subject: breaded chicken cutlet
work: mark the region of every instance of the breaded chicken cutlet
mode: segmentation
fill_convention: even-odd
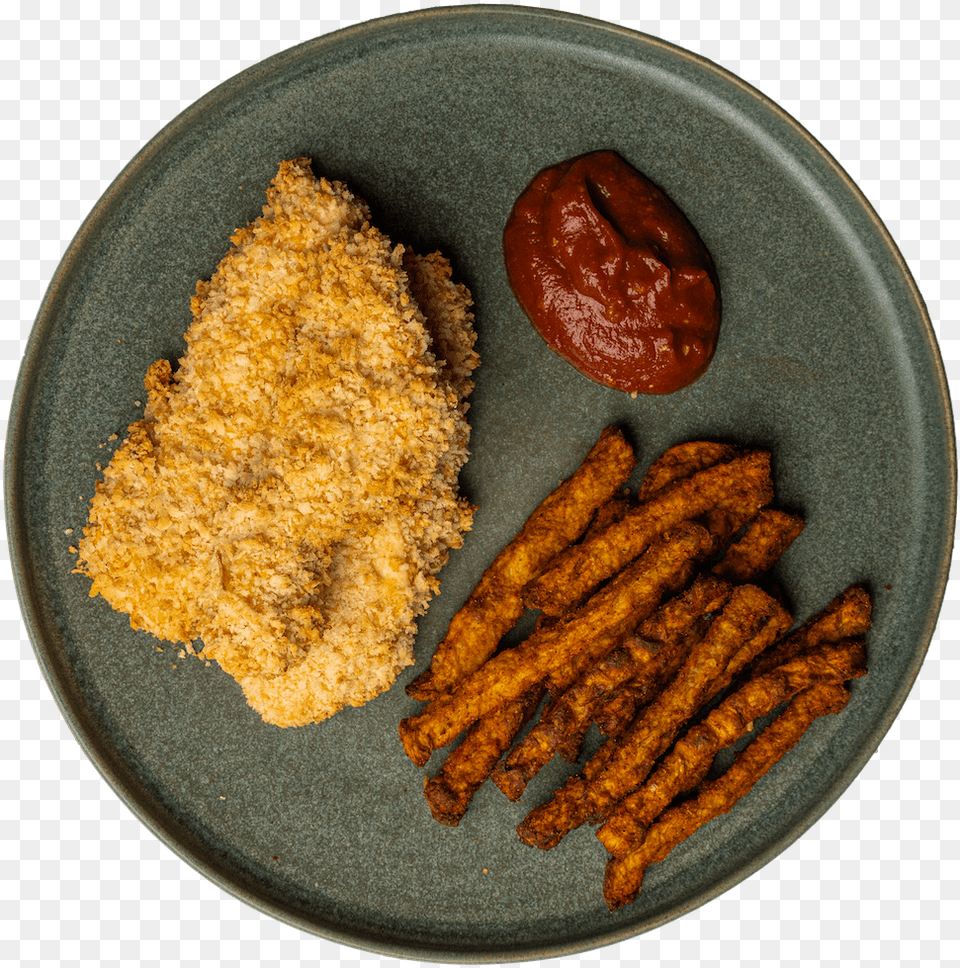
[[[473,509],[457,492],[457,475],[466,458],[469,429],[465,416],[476,357],[469,291],[451,281],[450,265],[438,254],[418,258],[372,227],[368,207],[341,183],[315,178],[307,158],[281,162],[261,217],[233,234],[230,249],[209,282],[198,282],[184,356],[176,373],[164,359],[148,368],[145,418],[132,425],[99,482],[79,548],[78,570],[92,579],[91,591],[130,616],[131,626],[172,642],[193,643],[239,682],[248,702],[267,722],[288,727],[322,720],[346,705],[360,705],[387,689],[412,661],[416,621],[440,586],[436,575],[471,524]]]

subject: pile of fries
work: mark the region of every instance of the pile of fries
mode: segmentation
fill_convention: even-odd
[[[425,797],[436,820],[456,827],[478,789],[489,777],[512,802],[520,799],[529,781],[556,755],[577,764],[585,733],[595,722],[604,738],[598,750],[545,802],[532,809],[516,830],[524,843],[549,850],[583,823],[598,825],[597,836],[610,855],[602,884],[611,911],[635,900],[646,869],[712,818],[728,811],[800,738],[816,717],[842,710],[849,697],[849,681],[866,673],[864,636],[870,627],[871,599],[861,586],[852,586],[797,630],[775,589],[761,588],[778,558],[803,530],[803,519],[775,508],[769,453],[700,440],[672,447],[653,463],[634,497],[624,487],[637,465],[634,452],[618,428],[606,428],[577,471],[549,496],[494,561],[451,623],[427,670],[407,687],[408,695],[428,702],[421,711],[399,723],[405,753],[419,766],[466,731],[437,774],[425,781]],[[541,611],[533,633],[518,645],[498,650],[501,639],[528,608]],[[752,731],[757,734],[718,778],[709,777],[716,755]],[[753,730],[754,722],[780,711],[764,730]],[[538,722],[516,740],[540,709]]]

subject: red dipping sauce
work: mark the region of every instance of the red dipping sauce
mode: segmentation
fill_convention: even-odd
[[[719,287],[711,256],[685,216],[660,189],[611,150],[577,157],[540,171],[517,200],[504,230],[503,245],[507,274],[517,300],[549,347],[594,381],[628,392],[667,394],[691,384],[705,372],[714,353],[720,324]]]

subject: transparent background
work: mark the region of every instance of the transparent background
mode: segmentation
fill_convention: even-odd
[[[0,429],[3,433],[18,365],[45,287],[80,223],[126,162],[171,118],[222,80],[294,43],[371,18],[435,4],[356,0],[306,2],[61,2],[25,0],[4,4],[0,22]],[[927,661],[898,720],[858,779],[823,819],[767,867],[707,906],[640,938],[553,964],[768,965],[930,965],[946,962],[958,935],[958,836],[948,817],[958,815],[960,591],[955,567]],[[0,809],[3,813],[0,962],[21,965],[367,964],[393,961],[309,936],[257,913],[204,880],[143,828],[89,764],[64,723],[40,673],[19,615],[5,542],[0,543],[0,755]],[[596,0],[548,4],[655,34],[703,55],[742,76],[784,107],[819,139],[858,183],[896,239],[919,285],[937,331],[956,409],[960,359],[960,5],[947,3],[719,2]]]

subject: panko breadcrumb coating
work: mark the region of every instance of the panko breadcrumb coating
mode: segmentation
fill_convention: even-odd
[[[233,234],[232,246],[209,282],[198,282],[185,354],[176,373],[164,359],[152,364],[145,378],[148,400],[143,420],[133,423],[98,484],[79,549],[78,570],[92,579],[91,591],[130,616],[131,626],[175,643],[202,640],[202,654],[237,679],[249,703],[268,722],[285,727],[321,721],[346,705],[360,705],[387,689],[412,661],[416,621],[440,586],[436,575],[471,524],[473,509],[457,492],[457,475],[467,456],[466,401],[477,362],[468,291],[451,281],[449,264],[438,254],[420,258],[393,244],[369,223],[370,210],[341,183],[316,178],[303,158],[281,163],[260,218]]]

